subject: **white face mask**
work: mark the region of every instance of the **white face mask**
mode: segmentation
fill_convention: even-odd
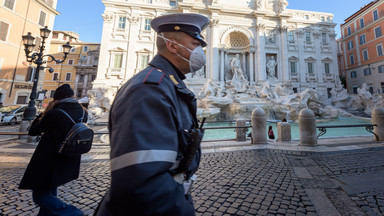
[[[159,34],[158,37],[162,38],[165,41],[169,41],[178,45],[186,49],[191,52],[191,54],[189,60],[183,57],[179,54],[176,54],[184,60],[188,62],[190,67],[190,72],[195,72],[201,69],[206,63],[206,58],[203,48],[202,50],[202,46],[199,46],[192,50],[183,45],[178,43],[174,41],[172,41],[162,35]]]

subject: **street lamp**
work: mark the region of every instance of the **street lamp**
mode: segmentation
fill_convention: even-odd
[[[32,53],[35,46],[34,42],[35,38],[31,34],[29,31],[28,34],[22,36],[23,43],[25,48],[25,54],[28,62],[33,63],[37,65],[35,73],[33,79],[33,85],[29,103],[24,113],[23,118],[25,120],[33,120],[36,113],[35,102],[37,90],[37,86],[39,77],[39,72],[47,67],[41,66],[45,63],[55,61],[56,63],[60,63],[64,62],[72,47],[68,42],[62,46],[63,48],[64,58],[61,60],[56,60],[53,56],[48,54],[44,55],[45,44],[45,40],[48,38],[51,31],[46,27],[40,29],[40,36],[42,39],[41,44],[39,48],[39,52]],[[54,71],[51,67],[49,70],[50,74]],[[49,57],[48,60],[43,60],[44,57]]]

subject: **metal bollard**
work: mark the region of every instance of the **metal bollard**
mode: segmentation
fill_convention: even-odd
[[[384,109],[382,108],[374,108],[372,111],[372,119],[371,117],[372,124],[377,124],[377,126],[375,126],[373,132],[378,136],[378,140],[375,136],[376,141],[384,141]]]
[[[307,109],[302,109],[299,114],[299,123],[300,141],[300,145],[313,146],[317,145],[316,123],[316,121],[315,116],[312,110],[305,108]]]
[[[257,108],[253,110],[251,119],[252,127],[252,144],[267,144],[267,132],[266,115],[263,109],[259,108]]]
[[[246,141],[246,128],[236,128],[236,141]],[[246,121],[244,120],[236,120],[236,126],[239,127],[245,127],[246,125]]]

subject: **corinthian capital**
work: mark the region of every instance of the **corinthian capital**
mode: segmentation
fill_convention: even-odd
[[[111,22],[113,18],[113,15],[111,14],[102,14],[102,15],[104,22]]]
[[[217,19],[212,19],[209,24],[210,27],[217,27],[219,23],[219,20]]]

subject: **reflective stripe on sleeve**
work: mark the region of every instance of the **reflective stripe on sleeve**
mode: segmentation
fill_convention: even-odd
[[[111,159],[111,171],[113,171],[137,164],[153,162],[166,162],[175,163],[176,161],[177,153],[176,151],[164,150],[142,150],[140,151],[136,151],[124,154],[117,157]]]

